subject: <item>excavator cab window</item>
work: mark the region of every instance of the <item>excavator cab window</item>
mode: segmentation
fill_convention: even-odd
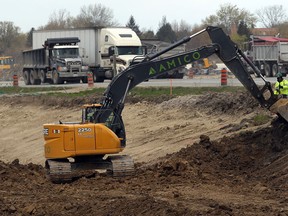
[[[124,146],[126,142],[125,129],[121,115],[119,115],[114,112],[113,111],[107,119],[105,123],[105,125],[109,128],[120,138],[122,138],[121,144]]]
[[[97,117],[101,112],[105,112],[108,110],[102,109],[98,109],[101,107],[97,106],[91,106],[83,108],[82,113],[82,122],[98,123],[97,122]],[[111,112],[111,113],[107,119],[106,120],[104,124],[113,131],[117,134],[117,130],[118,132],[124,129],[123,121],[120,115],[118,115],[114,112]]]
[[[116,133],[117,131],[122,129],[124,127],[123,122],[121,116],[118,115],[114,112],[112,112],[105,122],[105,125],[109,128]]]
[[[85,122],[96,123],[96,116],[99,111],[99,106],[87,106],[89,107],[84,107],[82,110],[82,122],[85,123]]]
[[[124,146],[126,145],[126,140],[125,129],[121,115],[116,114],[118,113],[112,112],[111,113],[104,123],[106,127],[107,127],[113,131],[120,139],[121,137],[121,145]],[[110,111],[106,109],[100,109],[100,107],[98,106],[91,106],[83,108],[82,113],[82,122],[85,123],[89,122],[90,123],[96,123],[98,122],[97,117],[99,114],[100,116],[102,112]]]

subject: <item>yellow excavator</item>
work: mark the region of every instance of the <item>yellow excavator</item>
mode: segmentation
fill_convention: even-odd
[[[104,169],[109,174],[115,177],[129,176],[134,174],[134,164],[132,158],[127,155],[118,154],[125,149],[126,143],[126,136],[124,124],[121,115],[127,94],[133,87],[155,76],[210,56],[216,54],[238,79],[252,96],[257,100],[261,106],[270,110],[288,122],[288,98],[280,98],[273,94],[273,90],[270,83],[263,77],[261,73],[229,37],[218,27],[208,26],[208,27],[171,45],[170,47],[157,53],[147,55],[143,58],[136,58],[127,69],[117,75],[112,79],[105,92],[102,101],[98,104],[88,104],[83,106],[82,113],[82,121],[73,123],[65,122],[60,122],[56,124],[44,124],[45,154],[46,160],[45,165],[48,175],[52,182],[59,183],[68,182],[79,176],[82,170],[89,170]],[[178,46],[188,42],[193,38],[205,32],[209,33],[212,43],[194,50],[187,51],[176,55],[166,57],[161,59],[157,58],[161,55]],[[247,69],[247,63],[263,81],[263,85],[257,86]]]

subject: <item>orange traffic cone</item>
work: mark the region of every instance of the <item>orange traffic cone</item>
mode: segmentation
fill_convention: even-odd
[[[13,86],[18,87],[19,86],[18,81],[18,76],[17,75],[13,75]]]
[[[221,86],[226,86],[227,84],[227,72],[226,68],[223,68],[221,71]]]
[[[88,87],[93,87],[94,85],[93,77],[92,73],[88,73],[87,75],[88,83]]]

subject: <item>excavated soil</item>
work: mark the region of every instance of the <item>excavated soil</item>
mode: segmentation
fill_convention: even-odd
[[[82,103],[91,102],[96,98],[76,99],[71,100],[52,98],[43,96],[27,96],[1,97],[0,114],[0,121],[2,128],[0,134],[0,215],[150,215],[275,215],[284,216],[288,214],[288,126],[273,114],[258,106],[258,103],[244,92],[236,93],[211,93],[200,96],[187,96],[172,98],[165,96],[148,101],[140,98],[130,97],[123,113],[127,136],[127,147],[123,153],[131,155],[136,163],[136,176],[121,178],[112,178],[100,171],[66,184],[53,184],[45,177],[43,150],[42,123],[56,122],[60,119],[66,121],[75,121],[80,119],[79,107]]]

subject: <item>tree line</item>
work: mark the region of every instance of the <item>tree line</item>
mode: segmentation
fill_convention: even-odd
[[[242,9],[235,5],[229,3],[220,5],[218,10],[213,14],[208,16],[199,24],[190,25],[186,20],[168,22],[165,15],[159,23],[159,29],[155,32],[150,29],[140,28],[132,14],[126,24],[126,26],[134,30],[141,39],[157,39],[163,41],[172,43],[186,36],[191,35],[209,25],[222,27],[225,32],[230,35],[233,41],[239,44],[248,41],[251,34],[251,29],[255,28],[257,23],[261,23],[266,28],[273,28],[277,29],[281,37],[288,37],[288,23],[287,14],[282,5],[273,5],[257,10],[254,14],[245,9]],[[45,30],[85,27],[102,26],[111,27],[120,25],[113,16],[113,11],[109,8],[101,4],[92,4],[90,5],[81,7],[78,15],[74,17],[65,9],[61,9],[51,14],[47,24],[41,26],[36,29],[32,28],[28,33],[21,33],[20,28],[10,21],[0,21],[0,55],[11,55],[20,58],[22,50],[28,49],[32,47],[32,32],[35,30]],[[193,40],[187,44],[187,49],[198,47],[209,40],[208,36],[203,36]]]

